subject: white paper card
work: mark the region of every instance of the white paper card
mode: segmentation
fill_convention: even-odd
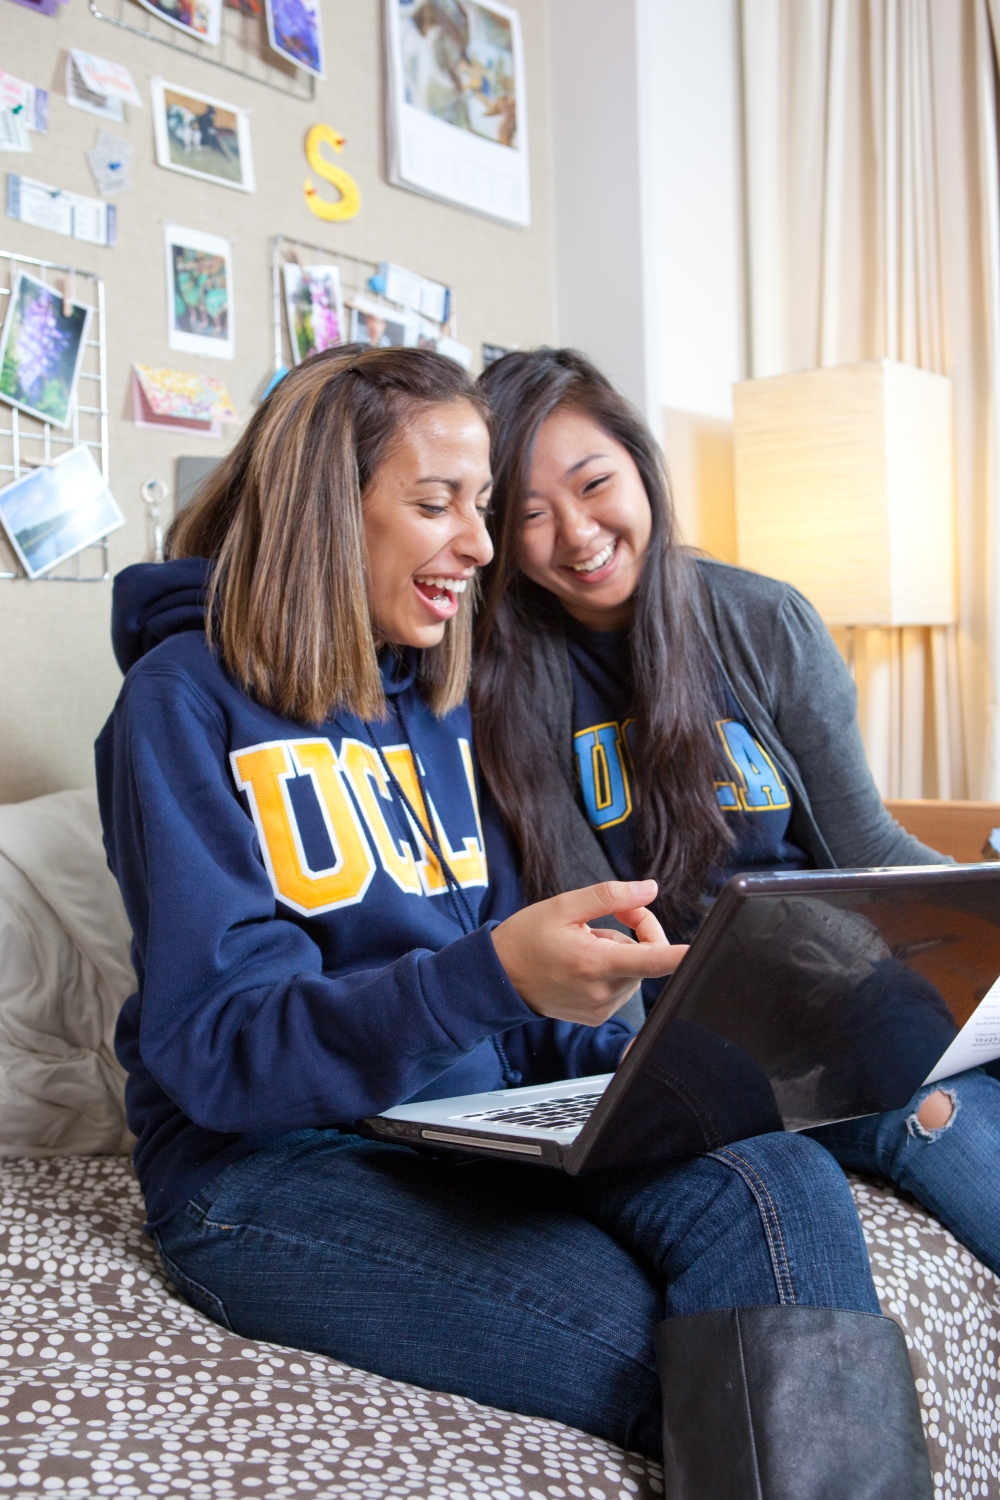
[[[124,64],[116,63],[79,49],[72,49],[72,56],[83,84],[91,93],[121,100],[142,108],[142,99],[129,71]]]
[[[46,133],[48,126],[48,92],[0,70],[0,108],[10,110],[13,114],[23,116],[29,130]]]
[[[448,287],[392,263],[383,262],[380,267],[380,274],[384,281],[383,295],[389,300],[421,314],[425,317],[440,324],[448,320]]]
[[[116,239],[116,207],[100,200],[64,191],[41,182],[13,173],[7,173],[7,216],[25,223],[102,246],[114,246]]]
[[[92,91],[87,86],[77,66],[73,53],[67,54],[66,67],[66,92],[67,102],[73,107],[81,109],[100,117],[120,123],[124,121],[124,109],[121,99]]]
[[[24,153],[32,150],[26,117],[23,111],[17,111],[7,108],[0,107],[0,152]]]
[[[128,190],[131,186],[128,174],[133,146],[101,127],[98,132],[97,142],[94,148],[86,153],[98,192],[105,195]]]
[[[1000,978],[998,978],[924,1082],[924,1087],[953,1075],[992,1061],[1000,1056]]]

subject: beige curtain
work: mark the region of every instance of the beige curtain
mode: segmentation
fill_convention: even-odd
[[[996,71],[993,23],[1000,21],[1000,0],[740,0],[747,244],[748,366],[753,377],[887,356],[952,377],[955,407],[959,619],[956,627],[857,630],[854,646],[862,732],[876,780],[884,796],[1000,799],[1000,206],[998,186]]]

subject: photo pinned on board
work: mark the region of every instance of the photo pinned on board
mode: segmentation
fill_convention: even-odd
[[[0,399],[35,417],[63,428],[69,425],[86,339],[90,308],[72,300],[67,315],[63,295],[22,270],[13,285],[0,341]]]
[[[374,300],[358,295],[353,300],[351,326],[351,342],[376,347],[415,346],[418,336],[415,322],[402,311],[390,308]]]
[[[73,447],[54,462],[36,468],[0,490],[0,521],[18,558],[29,577],[35,579],[124,524],[125,519],[87,445]]]
[[[255,191],[248,111],[189,88],[171,84],[158,76],[150,79],[157,161],[161,167],[246,192]]]
[[[523,48],[518,10],[497,0],[385,0],[387,69],[387,131],[390,181],[518,225],[530,223],[526,95]]]
[[[283,267],[286,312],[294,364],[298,364],[311,355],[345,342],[345,319],[339,268],[335,265],[303,266],[295,262],[287,262]]]
[[[140,4],[150,13],[189,35],[212,45],[218,45],[221,31],[222,0],[139,0]]]
[[[217,358],[233,359],[235,353],[233,311],[231,242],[221,237],[167,223],[164,230],[167,282],[168,324],[168,347],[174,350]]]
[[[325,70],[321,16],[319,0],[265,0],[265,6],[269,44],[272,49],[291,63],[321,79],[325,78]]]

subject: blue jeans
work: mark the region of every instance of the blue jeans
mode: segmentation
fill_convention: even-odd
[[[651,1333],[664,1316],[787,1303],[879,1313],[860,1226],[845,1179],[828,1153],[806,1137],[776,1133],[666,1165],[572,1178],[553,1170],[480,1159],[435,1157],[337,1132],[304,1130],[229,1166],[154,1235],[167,1271],[192,1304],[239,1334],[321,1352],[376,1373],[523,1413],[554,1418],[629,1448],[659,1456],[661,1404]]]
[[[974,1070],[921,1089],[904,1109],[824,1127],[807,1133],[826,1147],[844,1168],[881,1176],[917,1199],[983,1264],[1000,1275],[1000,1194],[996,1191],[1000,1166],[1000,1082],[982,1070]],[[954,1113],[941,1129],[925,1130],[916,1116],[924,1100],[939,1088],[950,1097]]]

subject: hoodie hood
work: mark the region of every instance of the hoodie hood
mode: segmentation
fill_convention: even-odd
[[[125,569],[114,578],[112,601],[112,644],[116,659],[123,673],[127,673],[141,658],[167,638],[186,631],[204,630],[208,583],[212,564],[208,558],[185,558],[162,563],[141,563]],[[397,652],[385,647],[379,659],[384,691],[390,698],[405,691],[415,682],[418,652],[410,649]]]
[[[123,673],[127,673],[143,656],[170,636],[189,630],[204,630],[205,612],[210,561],[202,558],[183,558],[164,563],[141,563],[125,569],[114,578],[112,601],[112,643],[116,659]]]

